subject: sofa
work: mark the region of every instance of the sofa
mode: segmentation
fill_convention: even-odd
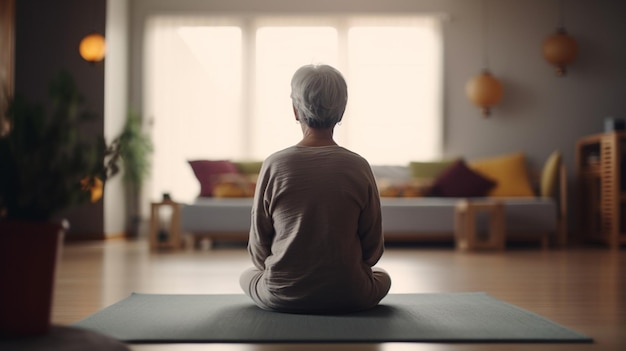
[[[517,152],[478,159],[469,160],[459,157],[425,162],[417,161],[404,165],[372,165],[372,171],[376,179],[381,198],[382,222],[386,242],[453,242],[455,238],[455,215],[459,201],[497,201],[503,205],[507,241],[536,241],[545,247],[551,244],[566,244],[567,201],[566,194],[566,171],[561,158],[561,153],[557,150],[548,156],[540,170],[530,170],[524,152]],[[200,195],[191,203],[180,204],[181,233],[193,244],[203,239],[214,241],[245,241],[248,235],[255,179],[262,162],[242,162],[218,160],[194,160],[189,162],[200,184]],[[489,218],[477,218],[477,230],[486,230]]]

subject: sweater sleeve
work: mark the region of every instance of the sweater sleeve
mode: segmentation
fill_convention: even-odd
[[[368,188],[368,203],[361,212],[359,220],[359,235],[362,249],[363,261],[370,266],[374,266],[382,256],[384,251],[384,239],[382,231],[382,218],[380,200],[379,194],[373,176],[369,171],[370,185]]]
[[[268,173],[264,166],[259,176],[252,209],[251,214],[251,224],[248,243],[248,250],[255,267],[261,270],[265,270],[265,261],[271,254],[271,248],[274,235],[274,230],[271,216],[265,196],[266,193],[271,193],[267,189],[269,182]]]

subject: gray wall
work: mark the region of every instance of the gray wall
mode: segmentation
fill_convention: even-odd
[[[88,108],[99,116],[88,131],[96,137],[104,135],[108,143],[122,131],[128,105],[128,2],[124,0],[95,0],[91,1],[77,0],[50,1],[42,0],[18,0],[16,7],[15,91],[36,102],[48,102],[47,91],[50,80],[62,69],[70,71],[84,97]],[[69,239],[96,239],[124,234],[128,225],[125,202],[125,191],[119,175],[106,183],[104,199],[94,204],[88,204],[67,210],[61,215],[70,221]],[[103,62],[91,64],[83,60],[78,53],[78,45],[81,39],[92,30],[105,34],[107,42],[107,55]]]
[[[104,92],[104,64],[92,65],[83,60],[78,53],[78,44],[85,35],[94,30],[104,33],[105,27],[105,0],[88,1],[74,0],[53,1],[37,0],[18,0],[16,4],[15,45],[15,94],[22,94],[32,101],[42,103],[48,102],[48,84],[61,69],[70,71],[86,101],[86,107],[101,117],[90,126],[90,132],[96,136],[103,134]],[[104,222],[103,201],[93,204],[89,204],[72,209],[62,215],[70,221],[71,228],[68,236],[78,235],[91,238],[101,237],[104,231]]]
[[[454,19],[446,28],[446,104],[446,127],[445,148],[448,153],[465,155],[469,157],[482,156],[506,151],[523,150],[529,154],[531,161],[539,165],[553,149],[562,149],[570,172],[574,172],[575,144],[578,137],[602,131],[604,116],[616,116],[626,118],[626,101],[621,97],[626,87],[626,47],[622,38],[626,31],[626,21],[623,21],[626,7],[624,2],[607,0],[595,1],[577,0],[563,1],[566,29],[579,43],[579,57],[571,66],[566,77],[556,77],[541,55],[541,45],[546,36],[554,30],[557,13],[556,1],[524,1],[502,0],[489,2],[490,33],[489,56],[492,70],[503,82],[505,94],[492,119],[482,120],[466,101],[462,85],[479,67],[480,26],[477,1],[457,1],[453,14]]]

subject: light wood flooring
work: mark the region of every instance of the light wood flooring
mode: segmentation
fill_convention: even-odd
[[[379,264],[391,274],[393,283],[390,293],[460,292],[483,291],[495,297],[539,314],[563,325],[593,337],[596,342],[589,344],[482,344],[406,343],[360,344],[130,344],[130,349],[143,351],[212,350],[240,351],[261,350],[380,350],[384,351],[501,350],[573,350],[626,350],[626,250],[609,250],[603,247],[578,247],[563,249],[542,250],[538,247],[524,247],[510,248],[502,252],[458,252],[452,247],[415,245],[409,246],[390,246]],[[145,240],[115,240],[101,242],[65,244],[57,274],[53,311],[53,323],[63,325],[70,324],[126,297],[132,292],[182,294],[206,294],[241,293],[238,284],[239,273],[251,264],[243,246],[223,245],[210,250],[189,250],[151,253]]]

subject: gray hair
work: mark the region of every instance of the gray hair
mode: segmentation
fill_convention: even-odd
[[[336,69],[328,65],[304,65],[295,72],[291,81],[291,97],[293,105],[297,112],[300,121],[312,128],[331,128],[340,122],[345,111],[347,100],[347,85],[345,80],[341,73]]]

